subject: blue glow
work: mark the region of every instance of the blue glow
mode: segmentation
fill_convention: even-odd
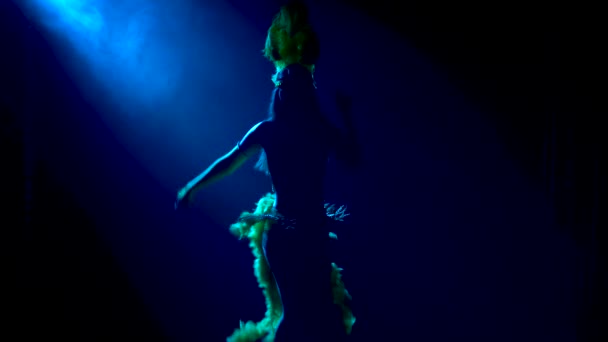
[[[64,61],[69,68],[78,65],[86,65],[88,69],[97,80],[95,84],[104,88],[110,93],[115,102],[153,108],[172,96],[181,72],[180,64],[174,49],[170,48],[171,41],[160,35],[159,20],[162,20],[163,27],[170,27],[175,20],[166,15],[181,1],[169,2],[152,2],[141,0],[31,0],[31,10],[36,13],[39,23],[58,39],[68,41],[76,54],[81,57],[82,61]],[[76,75],[88,79],[82,82],[90,82],[90,76]],[[135,115],[134,110],[124,110]]]
[[[93,33],[97,33],[103,28],[104,22],[100,13],[96,7],[92,6],[91,1],[77,0],[48,0],[41,3],[46,3],[50,10],[55,10],[57,14],[62,18],[63,22],[83,31],[88,31]]]
[[[273,69],[260,53],[265,40],[266,30],[258,30],[227,2],[218,0],[51,0],[15,0],[48,43],[66,72],[85,99],[128,151],[149,170],[151,174],[172,191],[186,179],[199,172],[203,166],[229,150],[256,121],[266,117],[267,101],[273,86],[270,79]],[[226,220],[232,220],[232,213],[222,212]],[[217,187],[214,195],[225,196]]]

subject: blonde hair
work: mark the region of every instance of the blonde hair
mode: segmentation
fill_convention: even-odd
[[[319,44],[317,36],[308,21],[308,11],[305,5],[298,0],[287,5],[283,6],[273,19],[272,24],[268,30],[265,47],[262,51],[265,57],[275,65],[276,71],[272,78],[273,82],[277,83],[276,77],[281,70],[292,64],[300,64],[304,66],[312,73],[314,72],[315,64],[319,56]]]

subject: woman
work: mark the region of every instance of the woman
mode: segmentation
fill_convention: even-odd
[[[187,206],[197,191],[233,172],[255,153],[262,153],[256,167],[271,177],[274,192],[261,200],[254,215],[242,215],[240,225],[233,225],[232,229],[251,239],[254,252],[258,258],[256,273],[267,298],[268,309],[266,322],[243,326],[229,340],[255,340],[265,335],[269,341],[275,338],[280,342],[315,341],[340,341],[349,331],[355,319],[343,304],[344,296],[349,297],[341,283],[337,267],[331,263],[328,250],[329,240],[327,227],[328,213],[323,196],[323,181],[328,157],[332,155],[352,166],[358,162],[349,102],[345,96],[338,96],[338,104],[345,120],[346,133],[332,126],[320,111],[315,92],[314,67],[319,55],[318,39],[308,23],[306,8],[300,3],[292,3],[283,7],[275,17],[268,33],[264,55],[275,64],[277,70],[272,79],[276,86],[272,94],[268,119],[256,124],[229,153],[217,160],[204,172],[179,191],[176,206]],[[250,232],[259,227],[257,235]]]

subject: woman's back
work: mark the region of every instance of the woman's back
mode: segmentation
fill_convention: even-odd
[[[268,236],[265,251],[272,271],[280,290],[284,319],[277,333],[277,342],[320,341],[340,342],[345,335],[340,308],[334,302],[331,275],[332,269],[329,254],[328,218],[325,214],[323,191],[324,179],[328,157],[333,147],[332,128],[322,120],[311,119],[297,124],[276,120],[267,122],[268,138],[263,146],[267,158],[268,168],[275,190],[275,207],[280,214],[296,221],[294,229],[287,229],[281,226],[273,227]]]
[[[269,120],[268,125],[268,138],[264,147],[267,158],[268,168],[276,193],[275,207],[282,214],[288,217],[300,217],[324,213],[323,205],[324,201],[323,190],[327,162],[332,146],[333,139],[331,126],[321,120],[309,120],[301,123],[285,122],[278,120]]]

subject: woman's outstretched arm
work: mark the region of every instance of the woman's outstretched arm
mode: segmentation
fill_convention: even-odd
[[[225,155],[219,158],[214,162],[203,172],[189,182],[187,184],[184,188],[190,191],[195,192],[233,173],[246,159],[237,146]]]
[[[188,206],[198,191],[223,178],[231,174],[244,164],[247,159],[254,154],[259,151],[262,147],[260,143],[260,127],[262,123],[258,123],[249,131],[236,147],[226,154],[219,158],[204,171],[185,185],[182,189],[178,191],[175,207],[178,208]]]

